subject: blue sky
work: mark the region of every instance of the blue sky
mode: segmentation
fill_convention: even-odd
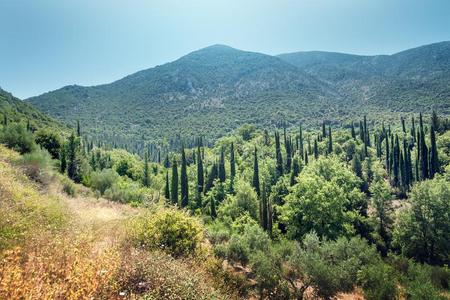
[[[450,39],[450,1],[446,0],[236,0],[120,0],[0,0],[0,86],[21,98],[29,97],[70,84],[91,85],[111,82],[136,71],[174,60],[191,51],[217,43],[229,45],[236,48],[270,54],[312,50],[334,51],[361,54],[389,54],[417,46]]]

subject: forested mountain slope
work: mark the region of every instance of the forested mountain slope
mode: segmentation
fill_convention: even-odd
[[[131,141],[159,141],[167,139],[191,138],[202,135],[209,139],[214,139],[246,122],[266,127],[279,125],[284,122],[293,125],[301,122],[306,125],[316,125],[324,120],[334,123],[347,122],[364,112],[378,120],[397,119],[397,112],[427,112],[434,108],[446,115],[450,110],[450,42],[443,42],[412,49],[389,56],[361,56],[345,54],[320,52],[303,52],[273,56],[243,51],[220,45],[216,45],[193,52],[173,62],[138,72],[110,84],[90,87],[68,86],[27,100],[38,108],[60,120],[73,124],[79,119],[87,133],[105,140],[127,143]]]

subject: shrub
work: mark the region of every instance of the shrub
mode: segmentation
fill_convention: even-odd
[[[27,153],[17,160],[18,163],[23,169],[26,175],[31,179],[43,184],[48,184],[50,179],[49,175],[51,158],[47,151],[38,149],[30,153]]]
[[[3,129],[0,133],[0,143],[4,144],[8,147],[19,152],[20,154],[28,153],[37,148],[35,143],[33,134],[27,130],[22,124],[14,123],[8,126],[3,128]]]
[[[158,210],[154,213],[142,216],[135,219],[132,225],[132,231],[131,235],[136,242],[151,249],[159,248],[165,250],[175,257],[195,254],[199,249],[203,240],[203,228],[197,219],[189,216],[185,213],[181,211],[173,209]]]
[[[119,176],[114,170],[110,169],[104,169],[104,170],[97,172],[93,172],[91,175],[91,187],[94,189],[99,191],[101,195],[103,195],[107,189],[111,188],[113,185],[119,178]]]
[[[63,177],[62,182],[61,180],[63,187],[63,191],[67,194],[73,197],[75,197],[76,196],[78,191],[77,187],[75,183],[69,179],[65,177]]]
[[[36,143],[45,149],[49,152],[53,159],[58,159],[62,144],[62,141],[59,135],[56,133],[47,129],[41,129],[43,130],[39,130],[36,134]]]
[[[396,286],[397,283],[396,276],[394,269],[388,265],[382,262],[377,263],[379,264],[364,266],[358,274],[358,280],[362,288],[363,288],[364,294],[367,300],[386,300],[395,299],[397,295],[397,291]]]

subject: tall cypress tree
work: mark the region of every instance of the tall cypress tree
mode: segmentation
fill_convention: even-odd
[[[172,174],[171,189],[170,193],[171,199],[172,204],[178,204],[178,170],[177,163],[176,159],[173,159],[172,166]]]
[[[331,129],[331,125],[329,125],[328,130],[328,147],[327,152],[328,154],[332,154],[333,150],[333,145]]]
[[[291,140],[288,136],[286,139],[285,147],[286,153],[286,170],[285,168],[286,173],[290,172],[291,168],[292,160],[292,149]]]
[[[236,169],[235,158],[234,147],[234,143],[231,143],[230,152],[230,177],[233,178],[236,176]]]
[[[221,147],[220,157],[219,161],[218,174],[220,182],[225,182],[226,178],[225,168],[225,164],[224,149],[225,148]]]
[[[390,178],[390,154],[389,137],[387,133],[386,132],[385,141],[385,156],[386,154],[385,161],[385,167],[387,172]]]
[[[353,171],[356,175],[357,176],[362,179],[363,174],[362,171],[362,166],[360,158],[360,155],[357,153],[356,152],[353,156],[352,161],[352,167]]]
[[[434,122],[431,126],[430,135],[431,146],[430,153],[430,173],[428,177],[433,178],[435,174],[439,172],[439,164],[437,148],[436,143],[435,126]]]
[[[199,196],[200,196],[204,189],[204,178],[203,161],[201,155],[200,146],[198,146],[197,153],[197,191]]]
[[[419,123],[420,129],[420,146],[421,160],[420,164],[421,166],[421,175],[422,179],[426,179],[430,177],[429,176],[428,148],[425,141],[425,137],[423,125],[423,118],[421,113],[419,117],[420,125]]]
[[[182,161],[181,168],[180,180],[181,194],[181,207],[185,207],[188,205],[189,201],[189,191],[188,184],[187,169],[187,165],[184,147],[182,149],[181,157]]]
[[[63,175],[65,173],[67,166],[66,157],[66,153],[65,146],[63,145],[60,150],[60,171]]]
[[[214,197],[209,197],[210,199],[210,215],[213,220],[217,217],[216,206]]]
[[[300,125],[299,142],[299,149],[300,157],[303,158],[304,156],[304,142],[303,137],[302,126]]]
[[[411,122],[412,122],[411,129],[411,136],[413,140],[414,144],[416,141],[416,134],[415,121],[414,117],[412,117]]]
[[[356,139],[356,134],[354,124],[352,120],[351,125],[351,135],[353,139]]]
[[[439,118],[435,110],[434,109],[432,113],[431,124],[435,131],[439,132],[440,130]]]
[[[365,133],[363,125],[363,123],[361,120],[359,123],[359,136],[361,141],[364,142],[365,140]]]
[[[398,135],[396,135],[395,138],[395,142],[393,150],[393,186],[397,187],[399,186],[399,182],[400,168],[399,170],[400,164],[400,152]]]
[[[260,187],[259,174],[259,170],[257,153],[257,149],[255,146],[254,153],[254,161],[253,174],[252,185],[256,192],[259,197],[260,195]]]
[[[326,130],[325,121],[323,121],[322,124],[322,137],[325,138],[326,136]]]
[[[263,182],[262,186],[261,205],[260,203],[261,213],[260,211],[261,218],[260,222],[263,229],[267,231],[269,227],[268,226],[269,221],[268,220],[268,203],[266,195],[266,190],[265,183]]]
[[[211,189],[214,185],[214,179],[215,181],[218,177],[218,169],[217,162],[215,162],[212,166],[210,171],[207,175],[207,180],[205,186],[205,195],[208,191],[212,190]]]
[[[170,201],[171,199],[170,194],[169,179],[169,175],[167,170],[166,172],[165,193],[165,197],[167,201]]]
[[[81,129],[79,120],[77,120],[77,136],[80,137],[81,135]]]
[[[149,168],[148,157],[148,153],[146,150],[144,158],[143,178],[143,184],[145,187],[149,187],[150,185],[150,179]]]
[[[278,178],[283,175],[283,164],[281,150],[279,133],[277,132],[275,132],[275,136],[276,158],[276,177]]]
[[[316,138],[314,141],[314,157],[317,161],[319,155],[318,150],[318,142]]]
[[[308,152],[305,152],[305,156],[304,159],[305,165],[308,165],[309,160],[308,156]]]
[[[74,133],[72,133],[69,138],[69,140],[67,150],[67,156],[68,166],[67,164],[68,177],[78,183],[82,180],[81,179],[78,168],[77,154],[78,150],[78,143]]]
[[[291,174],[290,181],[290,185],[293,186],[296,182],[296,178],[298,175],[300,171],[300,167],[298,158],[296,155],[293,160],[293,164]]]

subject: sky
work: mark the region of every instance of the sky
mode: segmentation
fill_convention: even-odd
[[[72,84],[93,85],[112,82],[132,73],[174,60],[192,51],[214,44],[223,44],[244,50],[273,54],[301,51],[319,50],[371,55],[376,54],[390,54],[425,44],[450,40],[450,0],[444,0],[118,0],[0,0],[0,87],[23,99]]]

